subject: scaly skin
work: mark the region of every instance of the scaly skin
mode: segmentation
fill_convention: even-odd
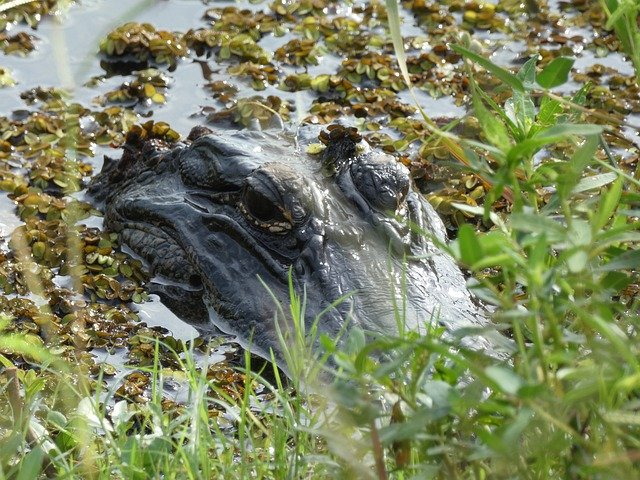
[[[279,359],[283,356],[274,323],[278,302],[286,306],[289,301],[289,276],[297,292],[306,294],[306,322],[308,327],[320,312],[319,331],[335,337],[347,323],[377,334],[396,335],[399,327],[424,332],[432,319],[436,319],[450,332],[461,328],[490,326],[485,311],[469,293],[462,273],[449,256],[437,248],[427,236],[445,242],[445,227],[431,206],[413,186],[407,169],[390,156],[367,147],[354,130],[338,126],[320,135],[327,147],[318,157],[306,154],[306,145],[318,139],[303,127],[295,134],[285,132],[239,131],[194,129],[187,143],[171,148],[159,141],[128,141],[121,160],[108,162],[89,189],[96,198],[105,202],[105,226],[119,233],[124,243],[148,261],[153,271],[186,286],[190,293],[201,288],[209,316],[196,321],[201,329],[211,322],[223,331],[237,336],[241,344],[266,357],[272,348]],[[466,338],[467,345],[494,350],[505,340],[496,334]],[[279,320],[284,331],[290,327],[287,321]]]

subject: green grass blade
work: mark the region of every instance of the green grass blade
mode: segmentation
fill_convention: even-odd
[[[386,0],[389,29],[397,60],[401,73],[406,84],[410,89],[412,85],[407,66],[402,35],[400,29],[401,24],[398,7],[398,0]]]
[[[499,66],[487,59],[459,45],[454,44],[450,47],[456,52],[481,66],[491,73],[506,84],[515,90],[521,92],[525,92],[525,88],[523,82],[518,77],[507,70]]]
[[[623,184],[622,177],[617,177],[616,181],[611,186],[609,189],[601,198],[598,209],[592,222],[594,231],[598,231],[604,227],[617,208],[621,197]]]

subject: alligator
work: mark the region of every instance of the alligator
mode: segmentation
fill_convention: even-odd
[[[88,193],[103,204],[105,227],[120,234],[121,241],[146,261],[154,274],[166,279],[163,297],[202,331],[214,326],[225,333],[235,335],[241,345],[268,359],[272,351],[279,362],[283,357],[283,338],[290,338],[291,323],[281,313],[288,310],[292,289],[304,298],[303,319],[308,332],[316,321],[317,332],[336,338],[355,326],[372,335],[395,336],[403,329],[425,333],[435,322],[445,327],[446,332],[492,327],[485,307],[469,292],[462,270],[437,244],[446,242],[445,226],[435,211],[413,184],[408,169],[392,156],[369,146],[353,128],[333,124],[327,131],[302,126],[294,132],[281,129],[224,129],[194,128],[186,140],[173,145],[161,140],[129,134],[120,160],[106,159],[101,172],[93,179]],[[470,347],[494,351],[504,346],[503,337],[495,332],[472,335],[464,340]]]

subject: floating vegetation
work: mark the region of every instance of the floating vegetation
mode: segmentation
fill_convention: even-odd
[[[283,79],[278,88],[284,91],[293,92],[304,90],[311,88],[313,78],[310,74],[306,73],[296,74],[289,75]]]
[[[282,22],[274,15],[259,11],[254,11],[230,6],[223,8],[211,8],[206,11],[203,18],[211,23],[214,30],[220,32],[225,32],[231,34],[247,34],[256,41],[266,34],[272,33],[276,36],[282,36],[285,32],[282,26]]]
[[[16,82],[10,70],[6,68],[0,67],[0,88],[4,88],[13,86]]]
[[[318,65],[319,59],[323,54],[322,48],[316,46],[316,42],[311,39],[305,39],[301,40],[297,39],[293,39],[275,51],[275,59],[283,63],[296,66],[313,65]]]
[[[9,35],[4,32],[0,32],[0,50],[7,54],[11,54],[24,56],[33,51],[36,47],[34,42],[36,37],[25,32],[19,32],[13,35]]]
[[[303,16],[307,15],[320,16],[324,15],[326,10],[330,7],[335,6],[338,0],[295,0],[291,1],[285,0],[275,0],[269,6],[272,11],[290,21],[296,21],[296,16]]]
[[[265,98],[257,95],[252,97],[238,99],[235,105],[219,111],[215,111],[208,114],[207,119],[209,122],[216,123],[222,122],[226,119],[232,119],[232,121],[246,127],[250,126],[253,122],[258,121],[262,127],[266,127],[275,116],[279,116],[283,120],[288,121],[293,108],[289,103],[276,96],[269,96]]]
[[[12,2],[11,1],[0,3],[0,32],[5,31],[11,24],[24,23],[33,28],[37,27],[43,17],[65,9],[75,2],[71,0],[38,0],[40,1],[20,2],[18,4],[9,6]]]
[[[239,89],[234,85],[230,82],[225,80],[218,80],[207,84],[206,86],[212,93],[214,98],[224,104],[231,102],[237,93]]]
[[[189,48],[194,50],[196,54],[200,56],[205,54],[208,50],[214,49],[219,50],[225,40],[228,39],[228,35],[222,32],[212,29],[202,29],[190,30],[182,37]]]
[[[164,104],[166,100],[165,92],[169,85],[170,79],[167,75],[156,69],[150,68],[138,72],[134,72],[135,78],[133,81],[124,83],[118,88],[108,92],[97,98],[98,103],[102,104],[111,103],[124,104],[130,106],[138,105],[149,106],[152,104]]]
[[[219,58],[223,60],[229,59],[232,54],[244,60],[246,60],[260,64],[268,64],[271,58],[271,55],[258,45],[250,35],[246,34],[238,34],[225,39],[222,41],[218,55]]]
[[[180,138],[180,134],[171,128],[170,125],[165,122],[155,122],[150,120],[140,125],[134,125],[126,132],[126,141],[132,143],[142,142],[147,139],[158,139],[171,144],[177,142]]]
[[[261,65],[250,62],[243,62],[229,67],[227,71],[230,75],[241,77],[248,77],[251,81],[251,87],[255,90],[264,90],[269,85],[273,85],[279,82],[280,71],[271,65]]]
[[[91,174],[91,168],[66,157],[66,152],[71,148],[76,155],[92,157],[95,144],[114,142],[113,129],[123,111],[113,110],[106,115],[94,112],[76,103],[66,103],[64,92],[59,90],[33,89],[21,95],[27,104],[35,104],[39,107],[34,112],[22,111],[20,119],[10,119],[0,116],[0,128],[11,160],[28,168],[35,186],[42,188],[57,188],[69,192],[80,190],[80,180]],[[120,117],[120,127],[129,128],[131,117],[127,122],[126,117]],[[9,189],[6,178],[3,178],[4,188]]]
[[[139,61],[153,60],[156,64],[167,64],[174,67],[180,58],[187,56],[188,50],[182,38],[168,31],[157,30],[150,24],[146,23],[142,24],[133,22],[129,22],[117,28],[108,34],[100,43],[100,51],[109,56],[117,57],[130,56]]]
[[[78,373],[95,371],[95,358],[89,351],[94,348],[125,348],[129,337],[142,326],[137,322],[137,315],[126,307],[125,302],[145,302],[149,297],[144,286],[148,279],[141,263],[120,251],[117,236],[83,225],[82,221],[98,213],[91,205],[67,196],[84,188],[84,183],[93,172],[91,165],[79,158],[92,156],[96,145],[105,143],[116,144],[124,139],[124,134],[138,117],[135,113],[114,106],[96,112],[69,101],[69,96],[63,90],[36,88],[22,93],[21,97],[30,108],[16,113],[12,118],[0,117],[0,188],[8,192],[16,207],[16,213],[24,223],[12,233],[8,251],[0,252],[0,290],[6,295],[38,295],[47,302],[38,306],[31,299],[0,296],[0,311],[12,318],[7,331],[29,334],[32,340],[78,365]],[[171,129],[151,122],[147,126],[152,135],[164,138],[173,138]]]
[[[200,29],[198,30],[190,30],[183,37],[186,44],[200,55],[204,54],[206,50],[210,50],[215,51],[219,60],[228,60],[234,57],[251,62],[264,65],[269,63],[272,55],[266,51],[256,43],[256,40],[249,34],[243,33],[235,34],[231,34],[210,29]]]
[[[367,86],[372,83],[391,89],[397,92],[405,89],[406,86],[400,75],[398,68],[391,56],[370,52],[357,59],[347,59],[342,62],[342,67],[338,74],[343,76],[352,83]]]
[[[497,31],[504,31],[506,26],[506,21],[496,15],[497,9],[495,4],[487,2],[467,2],[464,7],[463,18],[464,22],[468,23],[473,28]]]

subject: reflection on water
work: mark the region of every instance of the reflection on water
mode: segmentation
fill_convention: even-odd
[[[22,224],[20,220],[14,212],[14,204],[10,199],[3,194],[0,194],[0,238],[6,239],[15,228]]]
[[[186,341],[195,339],[198,335],[197,330],[192,326],[185,323],[174,314],[164,305],[160,301],[157,295],[150,295],[149,300],[143,304],[135,306],[134,310],[138,312],[139,320],[150,326],[161,326],[171,331],[175,339]]]

